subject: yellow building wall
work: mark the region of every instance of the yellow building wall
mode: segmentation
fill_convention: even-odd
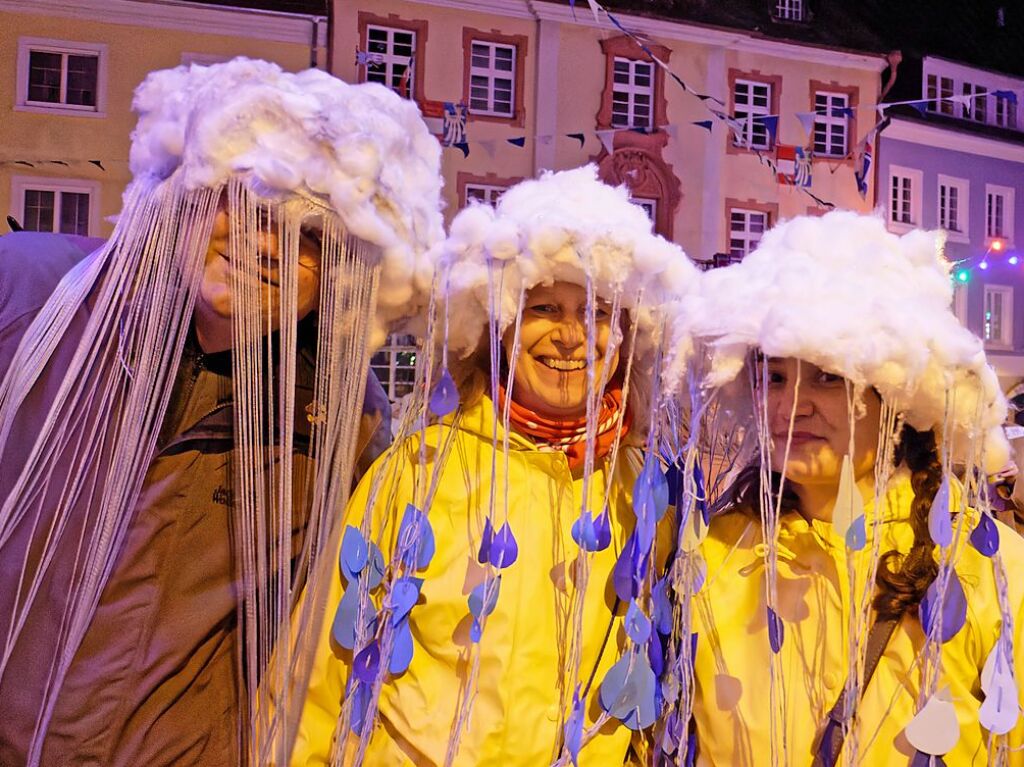
[[[6,73],[0,80],[0,209],[13,215],[12,176],[94,180],[100,184],[100,228],[93,235],[108,236],[113,226],[106,219],[120,211],[122,190],[130,179],[128,166],[129,138],[137,118],[130,108],[134,89],[150,71],[180,65],[183,52],[229,57],[240,55],[271,60],[292,71],[309,67],[311,46],[249,38],[204,34],[201,29],[182,31],[11,12],[0,14],[0,72]],[[107,44],[107,80],[106,117],[95,117],[15,111],[18,40],[22,36],[85,43]],[[34,167],[10,164],[16,160],[32,160]],[[106,171],[88,163],[100,159]],[[47,160],[67,162],[69,167],[52,163]]]

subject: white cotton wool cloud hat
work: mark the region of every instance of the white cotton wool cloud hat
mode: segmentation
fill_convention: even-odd
[[[448,333],[449,348],[456,354],[467,356],[478,347],[489,321],[489,285],[492,278],[501,287],[497,310],[499,334],[515,322],[521,292],[560,280],[586,286],[588,276],[597,296],[610,302],[617,294],[631,321],[638,324],[636,358],[644,361],[661,342],[665,307],[694,293],[699,273],[680,247],[655,234],[646,212],[630,201],[626,187],[613,187],[600,181],[594,164],[571,170],[545,173],[538,179],[523,181],[505,192],[495,207],[474,203],[456,215],[438,256],[443,279],[447,281]]]
[[[953,439],[953,450],[961,456],[978,440],[983,440],[986,470],[997,471],[1008,459],[1008,446],[1001,427],[1006,415],[1006,403],[995,374],[987,362],[981,340],[959,323],[952,310],[953,289],[941,233],[916,230],[901,236],[888,232],[881,217],[838,210],[819,217],[798,217],[775,226],[742,262],[703,274],[697,300],[681,306],[677,324],[709,347],[712,364],[704,385],[717,388],[733,380],[744,365],[749,349],[756,347],[768,356],[799,358],[864,386],[871,386],[918,430],[935,429],[939,438]]]
[[[416,105],[377,83],[352,85],[318,69],[289,73],[269,62],[240,58],[209,66],[190,65],[151,73],[135,92],[133,107],[140,117],[132,136],[130,163],[133,176],[166,179],[175,174],[186,189],[217,187],[239,177],[258,195],[278,200],[301,196],[335,212],[347,233],[380,248],[382,258],[373,345],[380,344],[390,324],[422,307],[431,269],[424,261],[428,249],[444,237],[441,194],[440,146],[428,130]]]

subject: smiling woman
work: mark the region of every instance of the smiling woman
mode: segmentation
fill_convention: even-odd
[[[622,765],[650,747],[678,656],[672,649],[673,617],[664,591],[666,563],[673,549],[675,519],[657,450],[662,392],[648,382],[658,379],[661,307],[688,294],[697,274],[679,249],[652,234],[648,218],[624,193],[599,183],[592,167],[527,181],[505,193],[496,209],[474,205],[456,216],[441,255],[431,339],[419,407],[434,415],[380,460],[359,486],[344,516],[348,541],[327,605],[336,618],[321,636],[292,764],[414,765]],[[364,546],[380,559],[379,575],[355,573],[346,559]]]

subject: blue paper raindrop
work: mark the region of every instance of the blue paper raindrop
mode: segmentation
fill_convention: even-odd
[[[767,609],[767,623],[770,645],[773,652],[777,654],[781,649],[784,639],[784,623],[774,610],[770,606]]]
[[[594,519],[594,528],[596,536],[596,546],[595,551],[602,551],[608,548],[611,542],[611,528],[609,514],[606,509]]]
[[[339,603],[332,626],[332,636],[337,644],[341,647],[348,650],[354,649],[355,641],[355,631],[359,608],[358,593],[358,587],[352,586],[345,591]]]
[[[339,560],[340,570],[348,583],[353,583],[366,565],[368,557],[368,546],[360,530],[350,525],[345,528],[343,536]]]
[[[626,653],[609,671],[602,683],[599,696],[602,707],[612,716],[619,719],[631,730],[643,729],[651,725],[656,717],[656,677],[644,652],[639,653]]]
[[[453,379],[446,366],[441,372],[440,378],[434,388],[429,401],[429,410],[438,417],[446,416],[458,407],[459,401],[459,396],[457,388]]]
[[[631,600],[625,619],[625,627],[626,633],[632,641],[638,645],[642,645],[650,638],[651,632],[651,623],[635,600]]]
[[[571,535],[573,539],[580,548],[585,551],[597,551],[597,532],[593,520],[589,511],[583,511],[580,516],[573,524],[571,528]]]
[[[408,504],[399,528],[398,537],[401,559],[408,567],[413,565],[420,570],[426,568],[434,555],[435,547],[435,541],[433,531],[427,516],[412,504]]]
[[[564,728],[564,737],[565,747],[570,756],[574,767],[578,767],[578,757],[582,744],[584,717],[584,711],[579,695],[579,685],[577,684],[573,700],[573,706]]]
[[[998,527],[990,515],[982,513],[979,522],[970,535],[970,541],[974,548],[987,557],[991,557],[998,551],[1000,540]]]
[[[668,491],[668,505],[678,507],[679,488],[681,477],[680,469],[677,463],[673,462],[668,467],[665,473],[666,483]]]
[[[639,594],[639,584],[636,575],[639,556],[638,544],[635,533],[630,536],[618,557],[614,566],[612,577],[616,595],[624,602],[628,602]]]
[[[478,563],[483,564],[488,563],[490,556],[490,552],[494,536],[494,530],[489,516],[485,520],[484,527],[481,538],[481,542],[477,558]]]
[[[486,580],[475,587],[471,592],[468,598],[469,609],[471,614],[478,619],[490,614],[495,608],[500,591],[501,575],[492,580]]]
[[[930,509],[928,521],[928,527],[932,540],[941,547],[949,546],[952,542],[953,535],[950,508],[950,492],[949,477],[945,476],[936,494]]]
[[[490,551],[490,562],[495,567],[501,569],[512,565],[518,559],[518,546],[515,538],[507,521],[495,534]]]
[[[652,669],[657,677],[660,677],[664,669],[664,658],[663,649],[660,637],[656,634],[652,634],[647,643],[648,658]]]
[[[965,623],[967,610],[966,596],[959,578],[953,570],[948,577],[945,595],[940,604],[939,583],[938,578],[929,586],[919,608],[919,619],[927,635],[931,635],[936,621],[941,617],[941,631],[938,638],[943,643],[947,642],[959,632]]]
[[[859,515],[850,525],[845,535],[847,548],[854,551],[858,551],[864,548],[866,544],[866,521],[864,515]]]
[[[397,626],[408,614],[416,603],[418,599],[422,580],[406,576],[395,580],[392,587],[385,605],[392,611],[392,625]]]
[[[471,624],[470,633],[470,639],[472,643],[479,643],[482,637],[482,625],[479,619],[474,617]]]
[[[694,482],[695,505],[701,515],[702,520],[706,528],[710,521],[709,506],[707,500],[704,474],[699,462],[695,460],[693,466],[692,474]]]
[[[403,673],[408,667],[413,656],[413,641],[408,619],[400,622],[394,629],[391,653],[389,661],[389,673],[394,676]]]
[[[383,579],[385,571],[385,565],[382,553],[377,545],[371,542],[368,546],[368,563],[361,574],[367,578],[368,583],[368,587],[371,591],[375,589],[379,586]]]
[[[349,694],[353,702],[350,715],[350,726],[352,730],[356,735],[362,735],[364,727],[367,722],[367,713],[372,697],[372,686],[356,681],[350,690]]]
[[[653,616],[657,632],[664,636],[671,634],[673,626],[673,615],[671,602],[668,593],[668,578],[663,578],[656,582],[652,590]]]
[[[377,641],[373,640],[356,655],[353,661],[353,672],[357,679],[368,684],[374,684],[380,665],[380,650]]]

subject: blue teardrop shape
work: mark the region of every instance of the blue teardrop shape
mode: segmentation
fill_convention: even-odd
[[[608,548],[611,542],[611,530],[609,514],[606,509],[594,519],[594,527],[596,538],[596,542],[595,551],[602,551]]]
[[[368,543],[368,564],[361,573],[367,577],[369,591],[377,588],[383,580],[385,569],[385,565],[382,553],[377,545],[372,542]]]
[[[518,559],[518,545],[507,521],[496,533],[493,540],[490,553],[490,561],[493,566],[502,569],[513,564]]]
[[[629,537],[626,544],[620,553],[613,568],[613,585],[617,596],[625,603],[630,602],[639,592],[636,576],[638,552],[635,533]]]
[[[355,641],[355,630],[359,604],[357,587],[349,587],[343,594],[337,609],[332,626],[332,636],[335,642],[341,647],[348,650],[354,649]]]
[[[392,612],[392,624],[396,625],[404,619],[418,600],[420,589],[420,584],[417,579],[406,576],[396,580],[392,586],[391,591],[385,603]]]
[[[699,460],[695,460],[693,466],[692,474],[694,482],[695,505],[701,514],[702,520],[706,527],[710,521],[709,514],[709,507],[707,500],[704,474],[700,464]]]
[[[413,641],[408,619],[402,621],[394,628],[394,632],[388,670],[391,675],[395,676],[404,672],[408,667],[413,656]]]
[[[478,619],[490,614],[496,606],[500,590],[501,575],[492,580],[486,580],[475,587],[471,592],[468,598],[469,609],[471,614]]]
[[[484,527],[481,538],[481,542],[477,558],[478,563],[483,564],[488,563],[490,556],[490,552],[494,536],[494,532],[490,517],[486,517]]]
[[[941,485],[935,496],[929,512],[928,527],[931,538],[938,545],[942,547],[950,546],[953,536],[950,508],[950,488],[948,476],[943,478]]]
[[[482,625],[479,619],[474,617],[471,624],[470,633],[470,639],[472,643],[479,643],[482,637]]]
[[[627,635],[636,645],[642,645],[650,638],[651,632],[651,622],[643,612],[635,600],[631,600],[625,619],[625,630]]]
[[[368,723],[367,715],[372,696],[372,686],[356,681],[349,693],[353,702],[351,709],[349,724],[353,732],[358,735],[363,734],[364,726]]]
[[[577,684],[572,711],[566,721],[564,732],[565,747],[570,756],[574,767],[578,767],[578,758],[582,743],[584,719],[584,711],[579,696],[579,686]]]
[[[368,551],[367,544],[359,529],[350,525],[345,528],[343,536],[339,559],[340,570],[348,583],[353,583],[367,563]]]
[[[990,515],[982,513],[979,521],[970,536],[970,541],[974,548],[987,557],[991,557],[998,551],[1000,540],[998,527]]]
[[[669,505],[678,507],[678,498],[681,475],[678,463],[674,462],[668,466],[665,473],[666,483],[668,491],[668,503]]]
[[[767,624],[769,636],[769,641],[773,652],[777,654],[780,650],[783,644],[784,638],[784,624],[777,614],[772,608],[767,607]]]
[[[434,388],[429,401],[429,409],[435,416],[442,417],[447,415],[457,408],[459,404],[459,396],[457,388],[453,379],[446,366],[441,372],[440,378]]]
[[[377,641],[373,640],[354,657],[353,664],[353,672],[357,679],[368,684],[374,684],[380,665],[380,651]]]
[[[593,551],[597,550],[597,532],[595,528],[594,522],[589,511],[583,511],[580,516],[573,524],[571,528],[571,535],[573,539],[580,548],[585,551]]]
[[[866,544],[866,521],[864,515],[859,515],[851,524],[846,533],[846,546],[851,550],[858,551],[864,548]]]
[[[660,677],[664,669],[664,661],[663,650],[660,638],[656,635],[652,635],[649,639],[647,645],[649,662],[657,678]]]
[[[672,606],[668,594],[667,577],[657,581],[652,589],[653,617],[657,632],[665,637],[672,633],[673,619]]]
[[[943,643],[950,641],[962,628],[966,622],[967,606],[966,597],[959,578],[953,570],[949,575],[944,598],[940,598],[938,578],[929,586],[919,608],[919,619],[927,635],[931,635],[937,621],[941,618],[941,627],[938,639]]]
[[[427,516],[412,504],[407,504],[398,533],[398,544],[401,561],[410,566],[415,565],[416,569],[425,569],[435,553],[435,541],[432,527]]]

